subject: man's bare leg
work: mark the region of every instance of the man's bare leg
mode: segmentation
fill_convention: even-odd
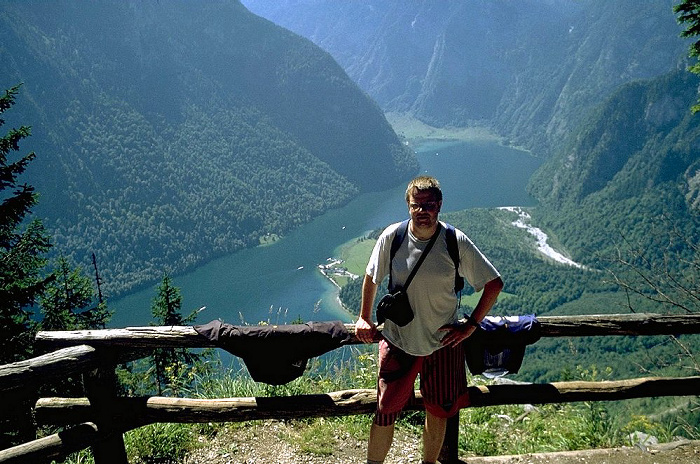
[[[441,450],[445,434],[447,419],[438,417],[433,415],[426,410],[426,415],[423,434],[423,463],[436,463]]]
[[[394,425],[384,426],[380,426],[373,423],[371,428],[367,454],[368,462],[383,462],[392,444],[394,432]]]

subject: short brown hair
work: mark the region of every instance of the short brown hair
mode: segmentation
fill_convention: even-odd
[[[431,176],[418,176],[409,182],[406,190],[405,197],[408,203],[410,200],[410,196],[414,189],[421,191],[428,191],[434,194],[437,201],[442,201],[442,193],[439,181],[435,178]]]

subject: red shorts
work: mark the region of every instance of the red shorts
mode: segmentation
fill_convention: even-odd
[[[414,395],[414,383],[416,378],[420,372],[420,389],[426,410],[438,417],[450,417],[469,404],[463,343],[456,348],[444,347],[427,356],[416,356],[410,355],[383,339],[379,343],[379,364],[377,409],[374,420],[377,425],[386,426],[394,423],[402,409]]]

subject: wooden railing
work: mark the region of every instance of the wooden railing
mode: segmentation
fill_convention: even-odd
[[[118,397],[115,391],[114,370],[117,364],[149,355],[154,348],[207,348],[215,345],[188,326],[170,327],[137,327],[101,330],[39,332],[36,339],[39,346],[55,350],[45,355],[0,367],[0,391],[6,399],[23,395],[38,385],[81,373],[88,398],[40,398],[34,407],[38,423],[67,426],[63,432],[0,451],[0,463],[41,462],[60,458],[86,447],[92,447],[96,464],[127,462],[123,439],[123,432],[155,422],[195,423],[200,422],[237,422],[253,420],[370,414],[376,409],[376,391],[363,389],[286,397],[263,397],[211,399],[156,397]],[[507,404],[536,404],[584,401],[602,401],[664,396],[695,396],[700,394],[700,377],[677,378],[641,378],[615,381],[475,386],[469,388],[471,407]],[[700,315],[684,315],[633,314],[629,315],[562,316],[539,317],[542,337],[636,335],[671,335],[700,333]],[[457,462],[457,421],[452,419],[446,438],[446,462]],[[422,399],[418,391],[408,409],[422,409]],[[360,343],[354,336],[354,324],[346,326],[353,337],[351,343]]]

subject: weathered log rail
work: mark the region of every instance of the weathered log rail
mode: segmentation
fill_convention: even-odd
[[[79,374],[87,370],[97,367],[100,363],[100,359],[95,348],[87,345],[81,345],[63,348],[44,355],[10,364],[0,366],[0,392],[9,392],[23,389],[30,385],[37,385],[46,382],[51,379],[65,377],[75,374]]]
[[[100,434],[97,427],[94,423],[85,423],[45,437],[4,450],[0,451],[0,461],[4,464],[20,464],[50,462],[55,459],[61,459],[69,454],[91,446],[95,441],[100,439]]]
[[[188,423],[239,422],[274,419],[281,420],[303,417],[321,417],[342,416],[373,413],[376,407],[376,390],[356,389],[320,394],[312,394],[283,397],[254,397],[211,399],[161,397],[117,398],[114,405],[120,414],[112,419],[126,429],[157,422]],[[700,394],[700,377],[670,378],[649,377],[614,381],[576,381],[541,384],[505,384],[469,386],[470,407],[479,407],[510,404],[540,404],[591,401],[609,401],[648,397],[675,396],[694,396]],[[36,415],[39,422],[54,424],[69,424],[89,421],[96,413],[87,398],[41,398],[36,405]],[[424,409],[421,393],[416,391],[414,400],[407,406],[407,411]]]
[[[0,367],[0,391],[12,396],[25,394],[32,386],[66,376],[93,371],[84,378],[89,398],[40,398],[35,409],[38,420],[48,424],[78,424],[52,436],[0,451],[0,463],[21,462],[43,462],[92,445],[97,464],[126,462],[122,437],[123,432],[152,422],[237,422],[258,419],[280,419],[373,413],[376,406],[376,392],[367,390],[358,390],[289,397],[216,399],[212,400],[181,398],[118,398],[109,388],[109,378],[116,363],[148,355],[154,348],[205,348],[215,346],[189,326],[172,326],[76,331],[39,332],[36,339],[39,346],[47,350],[57,350],[42,356]],[[552,403],[579,401],[605,401],[658,396],[697,396],[700,392],[700,377],[680,378],[647,378],[600,382],[562,382],[546,384],[470,386],[471,406],[476,407],[501,404]],[[631,314],[627,315],[600,315],[539,317],[542,337],[609,336],[614,335],[672,335],[700,333],[700,315]],[[422,401],[419,393],[409,409],[422,409]],[[456,449],[450,450],[450,462],[456,461]],[[348,331],[354,335],[354,325],[347,324]],[[350,343],[361,343],[355,339]]]
[[[614,335],[668,335],[700,333],[700,315],[618,314],[610,315],[564,316],[549,316],[539,317],[543,337],[609,336]],[[214,343],[201,336],[191,326],[170,326],[166,327],[132,327],[120,329],[40,332],[36,335],[36,341],[41,345],[54,348],[85,344],[97,347],[149,348],[197,348],[216,347]],[[351,334],[355,334],[355,324],[345,324]],[[361,343],[355,338],[351,343]]]

